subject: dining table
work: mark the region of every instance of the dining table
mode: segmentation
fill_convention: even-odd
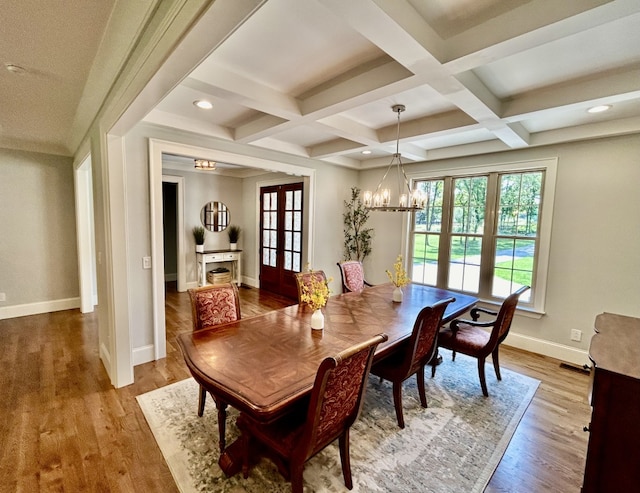
[[[324,359],[381,333],[387,334],[388,339],[377,347],[373,361],[385,358],[400,344],[410,337],[418,313],[425,307],[447,298],[456,299],[447,306],[443,319],[443,325],[477,305],[478,299],[473,296],[415,283],[403,286],[403,302],[393,302],[392,295],[395,285],[387,283],[367,288],[360,292],[352,292],[331,296],[324,308],[324,329],[318,330],[312,329],[310,323],[312,310],[304,304],[298,304],[203,330],[180,334],[177,338],[188,368],[195,380],[213,396],[218,410],[218,421],[223,438],[225,429],[226,409],[229,405],[261,422],[268,423],[280,417],[310,394],[319,365]],[[218,463],[228,477],[240,471],[242,459],[241,439],[227,446],[221,437],[221,452]]]

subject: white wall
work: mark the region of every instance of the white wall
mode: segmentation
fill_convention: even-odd
[[[584,364],[596,314],[606,311],[638,317],[640,312],[640,194],[637,190],[640,183],[640,138],[636,135],[619,137],[441,161],[435,161],[406,166],[408,174],[435,167],[462,167],[513,162],[558,156],[558,166],[546,306],[546,314],[540,319],[517,316],[512,327],[512,334],[506,342]],[[401,223],[389,213],[372,213],[370,223],[376,230],[373,243],[373,254],[366,264],[367,276],[372,282],[386,282],[384,268],[391,266],[400,249]],[[380,169],[362,173],[360,187],[374,188],[380,177]],[[583,340],[577,343],[570,340],[570,329],[583,330]]]
[[[6,301],[0,301],[0,319],[79,307],[79,292],[74,197],[73,162],[71,158],[46,154],[0,149],[0,293],[5,293]]]

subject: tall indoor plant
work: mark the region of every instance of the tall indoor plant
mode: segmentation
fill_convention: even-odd
[[[357,187],[351,187],[351,197],[349,201],[344,201],[345,211],[343,214],[344,234],[344,256],[345,260],[357,260],[362,262],[371,252],[372,233],[373,229],[364,227],[369,217],[369,210],[365,208],[360,196],[361,190]]]

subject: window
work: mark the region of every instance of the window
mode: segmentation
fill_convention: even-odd
[[[413,177],[413,184],[429,197],[424,209],[414,214],[411,232],[411,278],[415,282],[476,294],[484,300],[499,302],[522,285],[529,285],[532,289],[521,295],[520,302],[535,311],[544,312],[551,214],[556,164],[555,159],[474,169],[451,170],[429,177]]]

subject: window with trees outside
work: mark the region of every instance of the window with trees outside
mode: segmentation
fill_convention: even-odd
[[[413,179],[414,186],[423,191],[428,198],[425,208],[414,214],[411,232],[411,278],[415,282],[474,294],[485,300],[499,302],[524,284],[532,287],[520,297],[520,304],[533,310],[543,312],[547,269],[553,189],[551,182],[555,183],[555,159],[535,162],[496,166],[482,169],[447,171],[446,175]]]

